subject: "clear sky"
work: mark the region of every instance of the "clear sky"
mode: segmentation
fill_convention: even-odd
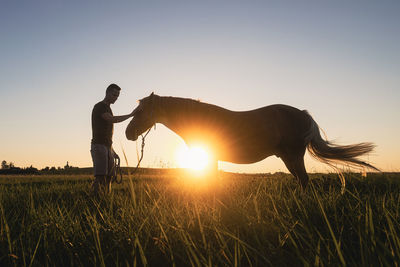
[[[376,143],[378,149],[366,159],[386,171],[400,171],[400,15],[400,1],[117,1],[0,1],[0,114],[1,118],[0,143],[0,158],[21,167],[32,165],[39,168],[47,166],[64,166],[66,162],[79,167],[91,166],[90,148],[91,130],[90,118],[93,105],[103,99],[106,86],[113,82],[123,87],[119,100],[111,106],[115,115],[128,114],[137,104],[136,100],[145,97],[153,91],[157,94],[192,98],[219,105],[232,110],[246,110],[277,103],[282,103],[308,110],[330,138],[342,144],[369,141]],[[183,140],[161,125],[147,137],[143,166],[174,166],[174,150]],[[259,163],[248,165],[220,164],[220,169],[241,172],[264,172],[287,171],[278,158],[271,157]],[[130,165],[136,165],[136,145],[124,137],[127,121],[114,126],[114,148],[122,156],[121,147],[126,151]],[[324,171],[330,169],[307,158],[306,166],[309,171]]]

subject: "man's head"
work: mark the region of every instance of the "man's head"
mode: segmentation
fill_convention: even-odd
[[[115,84],[111,84],[107,87],[106,91],[106,95],[105,98],[106,102],[111,103],[109,104],[114,104],[117,99],[118,99],[120,92],[121,88],[117,85]]]

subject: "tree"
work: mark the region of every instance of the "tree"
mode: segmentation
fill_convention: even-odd
[[[1,168],[4,169],[8,169],[9,167],[6,161],[4,159],[1,164]]]

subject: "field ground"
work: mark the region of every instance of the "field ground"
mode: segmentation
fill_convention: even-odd
[[[0,266],[143,266],[344,266],[400,266],[400,174],[370,174],[366,179],[357,174],[346,174],[346,190],[342,195],[340,181],[335,174],[313,174],[309,188],[303,193],[294,179],[288,174],[262,175],[250,175],[221,173],[218,181],[206,181],[199,178],[178,175],[166,177],[162,175],[142,175],[131,180],[125,176],[123,184],[114,186],[112,194],[101,197],[92,196],[90,189],[91,176],[0,176]]]

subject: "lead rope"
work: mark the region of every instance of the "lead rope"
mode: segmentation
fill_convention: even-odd
[[[136,167],[133,171],[134,174],[138,169],[142,160],[144,155],[145,139],[147,135],[148,135],[151,130],[152,127],[151,126],[144,136],[142,134],[141,136],[142,140],[141,147],[141,154],[140,159],[139,159]]]
[[[112,171],[112,176],[111,181],[114,183],[121,184],[122,182],[122,170],[120,166],[120,159],[118,155],[116,155],[116,157],[114,159],[114,166],[115,170]],[[146,133],[145,135],[141,135],[142,140],[141,147],[141,155],[139,160],[138,161],[137,165],[133,171],[132,174],[136,172],[139,168],[139,167],[144,155],[145,139],[146,137],[149,133],[152,127],[150,127],[150,128]],[[118,180],[118,176],[119,174],[119,178]]]
[[[120,165],[120,159],[118,155],[116,154],[115,153],[116,157],[114,159],[114,165],[115,169],[112,173],[112,177],[111,181],[114,183],[121,184],[122,182],[122,171]],[[118,176],[119,174],[119,178],[118,180]]]

